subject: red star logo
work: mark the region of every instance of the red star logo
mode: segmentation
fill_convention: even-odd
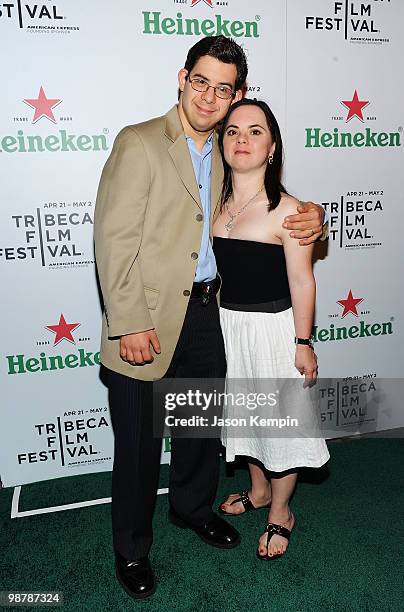
[[[363,122],[364,122],[362,109],[369,105],[369,101],[360,101],[356,89],[355,91],[352,100],[348,101],[346,100],[341,102],[345,107],[349,109],[348,116],[347,114],[346,122],[348,122],[355,116]]]
[[[65,319],[63,314],[60,315],[59,323],[56,325],[46,326],[46,328],[56,334],[55,335],[53,346],[57,345],[64,339],[74,344],[76,344],[71,332],[81,325],[78,323],[72,323],[68,324]]]
[[[337,303],[341,305],[344,309],[341,318],[343,318],[350,312],[356,316],[358,316],[357,307],[363,300],[363,298],[354,298],[351,290],[349,290],[348,297],[344,300],[338,300]]]
[[[62,99],[49,99],[47,98],[42,86],[41,85],[37,99],[24,99],[23,101],[30,106],[35,109],[33,120],[33,124],[43,117],[46,117],[55,124],[56,122],[52,109],[60,103]]]
[[[212,8],[213,8],[213,0],[203,0],[206,4]],[[199,0],[192,0],[191,3],[191,7],[192,7],[199,3],[201,1]]]

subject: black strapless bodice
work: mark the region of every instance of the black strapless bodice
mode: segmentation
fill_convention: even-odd
[[[213,242],[213,248],[219,273],[222,279],[220,294],[221,302],[240,304],[258,304],[290,297],[290,291],[288,282],[284,250],[282,245],[264,243],[256,241],[214,237]]]

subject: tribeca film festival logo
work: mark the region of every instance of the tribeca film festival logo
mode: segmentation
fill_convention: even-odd
[[[351,131],[341,131],[337,126],[332,131],[325,131],[318,127],[305,128],[306,139],[305,144],[305,148],[355,148],[400,147],[403,128],[400,125],[396,131],[388,132],[378,132],[367,126],[364,130],[356,131],[358,127],[367,122],[377,121],[377,116],[373,113],[364,115],[363,111],[372,103],[368,99],[364,99],[358,94],[358,90],[355,89],[351,99],[340,99],[340,105],[344,107],[344,115],[337,111],[329,119],[334,122],[344,122]]]
[[[360,2],[357,0],[333,1],[323,2],[321,3],[325,9],[325,14],[321,15],[306,15],[305,20],[305,30],[310,31],[336,32],[340,35],[347,41],[354,44],[371,44],[382,45],[390,42],[389,38],[381,24],[390,6],[390,0],[373,0],[366,2]]]
[[[54,110],[57,106],[59,112],[59,105],[63,110],[62,98],[49,95],[43,85],[39,85],[37,96],[23,97],[20,101],[28,111],[28,107],[32,110],[32,114],[17,114],[11,118],[14,124],[23,124],[35,126],[35,134],[25,134],[22,129],[18,129],[15,134],[0,136],[0,153],[43,153],[105,151],[109,148],[107,140],[108,129],[104,128],[103,133],[92,135],[84,134],[78,135],[62,129],[55,133],[46,134],[48,127],[61,123],[72,123],[73,117],[67,112],[63,112],[57,116]],[[45,132],[39,135],[38,131]]]
[[[377,418],[377,403],[372,401],[378,390],[378,383],[374,380],[367,380],[375,374],[368,374],[357,380],[334,380],[328,385],[320,386],[319,390],[319,401],[320,419],[324,430],[330,433],[336,428],[347,428],[352,427],[356,430],[362,425],[373,431],[375,422]],[[320,379],[320,383],[324,383],[324,379]]]
[[[61,270],[82,268],[94,265],[94,259],[92,235],[94,207],[92,201],[73,201],[69,202],[45,202],[42,207],[23,214],[12,214],[9,219],[9,226],[5,228],[5,220],[2,227],[7,237],[1,239],[0,248],[0,262],[13,265],[20,263],[31,265],[32,263],[48,269]]]
[[[63,417],[57,416],[50,422],[35,424],[34,429],[37,436],[46,443],[45,450],[31,452],[27,451],[17,453],[17,460],[19,464],[43,462],[50,460],[60,462],[61,466],[74,467],[80,465],[98,463],[111,460],[110,456],[98,456],[102,453],[95,448],[94,441],[90,441],[89,435],[93,434],[101,428],[110,428],[106,415],[109,409],[105,406],[93,408],[64,411]],[[24,354],[7,356],[9,369],[8,374],[51,371],[69,368],[93,366],[99,364],[99,353],[89,352],[79,348],[77,353],[71,353],[67,355],[48,355],[43,351],[37,356],[27,358]],[[91,340],[88,338],[81,338],[75,339],[76,331],[81,325],[77,322],[68,323],[62,313],[58,323],[44,326],[53,336],[53,342],[46,340],[38,340],[36,345],[47,345],[51,344],[54,348],[64,341],[76,345],[76,342]]]
[[[98,430],[111,427],[106,417],[97,413],[103,412],[107,413],[108,408],[105,406],[97,408],[91,408],[87,410],[78,410],[66,411],[62,417],[58,416],[50,422],[34,424],[34,432],[44,444],[45,449],[34,451],[21,451],[17,453],[17,461],[19,465],[50,461],[57,461],[63,467],[74,467],[110,461],[112,456],[105,456],[95,447],[95,441],[90,438],[92,434],[96,438]],[[90,417],[85,413],[95,413]]]
[[[45,333],[35,341],[37,347],[47,347],[34,355],[27,355],[23,353],[6,356],[8,375],[51,373],[62,370],[98,366],[100,362],[100,353],[80,348],[76,344],[90,342],[91,338],[84,333],[80,334],[77,329],[82,327],[80,322],[74,319],[70,319],[61,313],[57,322],[51,323],[43,326]],[[70,345],[74,345],[73,350]]]
[[[58,34],[70,34],[81,29],[77,26],[67,25],[67,18],[60,7],[60,2],[56,4],[49,1],[45,3],[21,2],[21,0],[16,0],[13,2],[4,2],[0,4],[0,25],[2,21],[14,23],[16,27],[29,33]]]
[[[372,337],[389,335],[393,334],[393,325],[394,317],[390,317],[389,321],[379,322],[368,322],[361,317],[367,317],[372,313],[367,309],[362,310],[357,307],[366,299],[362,296],[357,296],[350,288],[345,296],[335,301],[338,306],[338,311],[328,314],[328,317],[332,319],[340,319],[343,321],[342,325],[331,323],[329,327],[314,326],[312,333],[314,342],[344,341],[362,339]],[[353,318],[356,319],[351,325]]]
[[[366,190],[349,191],[344,195],[340,195],[322,203],[329,216],[329,238],[341,248],[348,250],[375,248],[382,246],[382,243],[375,234],[380,231],[381,223],[381,218],[383,214],[383,203],[384,189],[370,189]]]
[[[109,409],[105,406],[95,408],[71,410],[64,412],[63,417],[56,416],[53,421],[34,425],[35,432],[40,439],[46,441],[46,446],[44,450],[32,452],[26,451],[17,453],[17,460],[19,464],[43,462],[50,460],[60,462],[61,466],[75,467],[79,465],[99,463],[112,460],[110,456],[98,456],[102,453],[95,448],[94,441],[90,441],[89,435],[93,434],[101,428],[110,428],[106,415]],[[49,355],[42,350],[39,355],[27,358],[24,354],[7,356],[8,366],[8,374],[23,374],[33,372],[53,371],[62,369],[92,366],[99,364],[99,353],[90,352],[80,348],[77,352],[63,355]],[[76,331],[81,325],[77,322],[68,323],[62,313],[57,323],[45,326],[46,330],[53,334],[53,341],[45,340],[37,340],[36,345],[51,345],[55,347],[65,341],[74,345],[78,342],[84,342],[91,339],[87,337],[75,339]]]
[[[174,8],[183,10],[194,9],[188,13],[190,17],[186,16],[181,12],[168,16],[160,11],[142,11],[143,21],[143,34],[150,35],[203,36],[223,35],[234,38],[258,38],[260,34],[259,29],[260,15],[256,15],[249,20],[243,20],[225,17],[214,11],[229,8],[229,2],[217,0],[171,0]],[[203,15],[198,15],[201,10]]]

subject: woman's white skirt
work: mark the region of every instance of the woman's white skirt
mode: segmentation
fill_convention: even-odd
[[[297,379],[304,380],[294,365],[295,356],[293,308],[277,313],[263,313],[239,311],[220,308],[220,320],[225,343],[227,363],[227,391],[249,386],[248,380],[255,379],[253,386],[257,389],[257,379]],[[226,461],[233,461],[237,455],[255,458],[271,471],[280,472],[299,467],[319,467],[325,464],[329,458],[328,450],[316,424],[317,416],[309,389],[299,391],[299,401],[303,397],[301,404],[293,412],[300,412],[307,426],[308,418],[313,424],[312,432],[317,431],[316,437],[306,437],[302,434],[297,437],[276,437],[276,433],[269,437],[264,437],[257,427],[249,428],[247,437],[240,437],[240,429],[237,427],[237,436],[232,436],[232,427],[222,429],[222,442],[226,449]],[[240,417],[240,409],[227,405],[224,409],[224,418]]]

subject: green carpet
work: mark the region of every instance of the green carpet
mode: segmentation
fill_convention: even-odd
[[[292,503],[297,521],[286,556],[273,562],[260,562],[255,556],[257,540],[265,525],[265,510],[229,520],[241,531],[242,544],[234,550],[224,551],[207,546],[189,530],[179,530],[167,522],[167,495],[158,496],[155,518],[155,537],[151,558],[158,580],[158,588],[155,596],[143,601],[132,601],[121,589],[114,576],[110,526],[110,504],[11,520],[10,508],[13,489],[0,491],[0,577],[0,590],[63,591],[64,606],[53,610],[112,612],[133,609],[148,611],[246,612],[259,611],[395,611],[402,610],[404,598],[400,546],[402,506],[404,491],[401,480],[403,441],[398,439],[367,439],[329,443],[331,458],[327,470],[303,472]],[[24,486],[21,493],[19,511],[110,496],[110,473],[103,473],[55,480]],[[248,473],[243,469],[237,469],[233,477],[226,477],[224,465],[218,495],[218,503],[228,493],[248,487]],[[167,487],[168,467],[162,466],[160,487]]]

